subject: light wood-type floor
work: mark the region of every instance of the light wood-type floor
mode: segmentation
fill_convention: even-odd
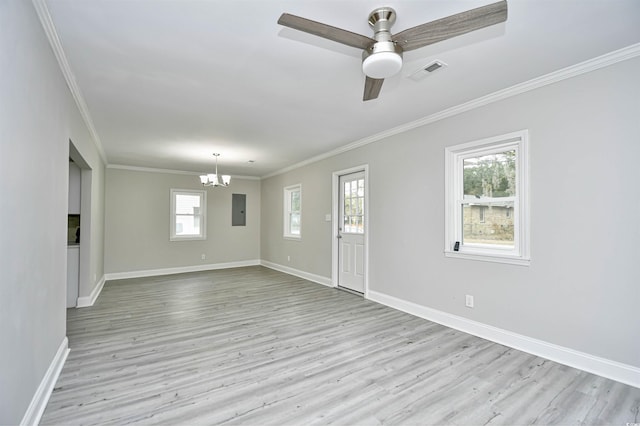
[[[42,419],[42,424],[188,424],[307,425],[327,424],[358,425],[454,424],[459,425],[571,424],[622,425],[640,422],[640,390],[490,342],[371,302],[361,297],[261,267],[242,268],[108,282],[94,307],[68,310],[68,334],[71,350]]]

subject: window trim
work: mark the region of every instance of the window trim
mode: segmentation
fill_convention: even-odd
[[[289,185],[283,189],[283,236],[285,239],[300,240],[302,239],[302,184]],[[299,211],[300,219],[300,234],[295,234],[291,233],[290,212],[291,214],[291,194],[296,191],[299,192],[300,207]]]
[[[207,192],[203,190],[179,189],[170,188],[170,241],[183,241],[206,240],[207,204]],[[199,235],[176,235],[176,223],[175,219],[176,215],[176,195],[199,195],[201,200],[201,212],[199,215],[201,219],[201,231]]]
[[[452,146],[445,148],[445,242],[444,253],[446,257],[512,264],[528,266],[530,262],[529,175],[528,152],[528,129],[520,131]],[[514,221],[514,250],[476,244],[470,246],[460,245],[458,251],[454,250],[455,241],[462,241],[462,214],[459,207],[463,185],[462,163],[465,158],[505,151],[509,149],[516,149],[516,195],[513,199],[514,205],[512,214]]]

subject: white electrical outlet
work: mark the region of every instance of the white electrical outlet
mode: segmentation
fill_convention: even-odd
[[[473,308],[474,306],[474,297],[471,295],[466,295],[465,298],[465,303],[466,307]]]
[[[206,254],[202,253],[204,254],[201,254],[201,259],[204,260],[206,259]]]
[[[291,260],[290,256],[287,256],[287,261],[290,261]]]

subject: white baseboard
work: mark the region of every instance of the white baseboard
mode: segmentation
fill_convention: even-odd
[[[295,269],[293,268],[278,264],[264,260],[261,260],[260,263],[262,266],[295,276],[317,283],[334,288],[331,278],[326,277]]]
[[[68,338],[65,336],[60,346],[35,393],[19,425],[38,425],[48,402],[55,385],[69,352],[68,343]]]
[[[93,305],[97,299],[102,290],[106,280],[105,276],[104,274],[89,296],[82,297],[78,297],[77,301],[76,308],[88,307]]]
[[[443,325],[470,334],[507,346],[569,366],[636,387],[640,389],[640,368],[599,357],[515,333],[427,307],[381,293],[370,290],[368,294],[369,299],[387,306]]]
[[[104,275],[107,281],[112,280],[147,277],[177,274],[182,273],[206,271],[211,270],[260,265],[260,260],[253,260],[237,261],[231,262],[190,266],[166,268],[147,270],[143,270],[124,272],[108,273]]]

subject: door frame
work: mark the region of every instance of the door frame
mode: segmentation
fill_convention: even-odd
[[[337,237],[338,233],[340,212],[339,213],[340,195],[339,180],[341,176],[363,171],[365,182],[365,206],[364,249],[364,298],[368,298],[369,288],[369,225],[371,222],[371,216],[369,206],[369,167],[367,163],[363,165],[357,166],[333,172],[332,177],[332,232],[332,274],[331,281],[333,287],[338,288],[339,280],[339,242]]]
[[[85,307],[90,305],[80,303],[80,299],[88,299],[89,297],[83,296],[82,289],[91,289],[92,293],[97,288],[96,279],[96,273],[91,279],[91,268],[92,226],[93,220],[91,207],[92,203],[93,188],[92,184],[93,176],[93,171],[85,159],[76,147],[71,139],[69,139],[69,158],[73,160],[80,169],[81,175],[80,214],[81,218],[80,225],[80,247],[78,291],[78,295],[75,308]]]

